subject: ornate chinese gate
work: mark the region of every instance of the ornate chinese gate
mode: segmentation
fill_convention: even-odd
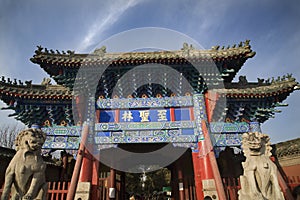
[[[170,144],[176,149],[182,149],[170,160],[166,160],[170,163],[151,163],[165,167],[171,164],[178,158],[188,149],[189,155],[192,162],[192,179],[186,180],[181,161],[171,168],[173,174],[173,178],[177,181],[173,189],[174,195],[183,200],[188,193],[193,193],[190,197],[197,196],[197,199],[201,199],[205,196],[220,198],[220,194],[224,196],[224,191],[216,162],[214,151],[218,152],[219,147],[240,145],[241,139],[241,133],[249,131],[251,126],[252,130],[259,128],[254,124],[249,124],[245,122],[235,123],[208,122],[205,96],[201,94],[195,94],[191,96],[152,98],[103,99],[99,98],[96,103],[96,115],[94,124],[89,123],[89,132],[87,139],[81,138],[83,140],[89,142],[82,142],[85,146],[83,161],[80,165],[81,174],[78,182],[93,182],[93,177],[98,174],[98,170],[91,167],[96,164],[89,157],[93,156],[105,164],[111,167],[110,184],[109,186],[112,193],[115,193],[116,179],[111,175],[116,173],[116,169],[127,171],[136,170],[143,164],[132,160],[132,164],[128,166],[122,166],[125,162],[121,159],[114,159],[114,162],[107,163],[112,160],[110,149],[116,150],[118,145],[127,144]],[[43,128],[49,135],[43,148],[51,148],[75,150],[79,146],[81,126],[65,127]],[[94,180],[94,184],[99,184],[97,180]],[[193,187],[186,192],[185,189]],[[172,154],[172,152],[163,152],[168,153]],[[170,151],[170,147],[166,150]]]

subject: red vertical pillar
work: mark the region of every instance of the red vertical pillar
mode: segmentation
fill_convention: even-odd
[[[67,200],[73,200],[75,195],[76,189],[80,174],[82,165],[83,158],[85,149],[85,145],[84,145],[87,139],[88,131],[89,133],[88,126],[86,125],[83,126],[82,135],[82,141],[81,141],[77,156],[76,162],[74,167],[73,174],[71,179],[71,183],[67,194]]]
[[[86,148],[85,149],[82,162],[81,169],[79,177],[79,182],[91,182],[92,180],[93,164],[92,156]]]
[[[109,195],[109,199],[115,199],[116,197],[116,170],[112,168],[110,170],[110,182]]]
[[[209,163],[209,158],[206,153],[207,153],[206,149],[205,148],[205,144],[204,140],[198,142],[198,152],[193,152],[192,155],[194,171],[195,188],[196,192],[197,199],[200,200],[204,198],[203,189],[203,185],[202,181],[208,179],[213,179],[213,174],[211,168],[210,161]]]
[[[91,196],[92,198],[90,199],[99,199],[99,192],[98,188],[99,182],[99,161],[95,159],[93,160],[92,179],[92,191]]]
[[[203,136],[204,134],[204,140],[198,142],[198,152],[193,152],[192,154],[194,169],[194,175],[197,199],[202,199],[204,198],[203,187],[203,180],[211,180],[213,179],[215,181],[216,189],[219,199],[223,200],[224,199],[225,200],[226,198],[223,186],[214,154],[211,142],[206,125],[206,123],[203,119],[202,123]]]
[[[176,166],[178,177],[178,184],[179,196],[179,200],[185,200],[184,182],[184,178],[183,173],[181,160],[178,164],[177,162],[177,168]]]
[[[206,94],[205,92],[205,100],[206,108],[207,118],[208,122],[211,122],[213,114],[213,112],[215,108],[218,98],[219,98],[218,93],[210,91],[209,90]]]
[[[85,147],[83,153],[83,157],[80,174],[79,177],[79,182],[92,182],[93,170],[93,166],[94,156],[90,153],[88,149],[91,149],[91,145],[88,141],[88,133],[84,142],[83,140],[82,142]]]
[[[80,173],[79,178],[79,182],[90,182],[92,181],[93,161],[93,157],[85,146],[88,145],[88,133],[89,135],[88,129],[84,140],[82,138],[81,144],[84,147],[82,151],[83,155]],[[78,96],[76,96],[76,106],[78,110],[78,112],[80,123],[81,123],[85,120],[86,106],[86,99],[84,96],[80,95]],[[86,124],[87,128],[89,127]]]
[[[211,165],[211,170],[212,170],[216,186],[217,194],[218,192],[219,199],[226,199],[225,191],[223,185],[218,167],[213,149],[212,144],[209,133],[208,134],[208,129],[206,125],[206,123],[203,119],[202,124],[202,128],[204,136],[205,143],[210,150],[208,153],[209,161]],[[208,122],[211,122],[213,115],[213,113],[219,97],[218,93],[210,91],[208,91],[205,95],[205,99],[207,118]]]
[[[202,179],[201,174],[201,170],[203,165],[200,159],[200,155],[197,153],[193,152],[192,155],[194,171],[195,190],[197,200],[202,200],[204,197],[203,192]]]
[[[208,149],[208,153],[206,157],[209,159],[210,167],[210,169],[213,174],[214,180],[215,180],[216,188],[219,198],[219,199],[223,200],[223,199],[225,200],[226,198],[225,192],[221,178],[221,176],[218,167],[215,155],[215,153],[214,153],[211,141],[206,124],[206,123],[203,119],[202,124],[202,129],[203,131],[205,144],[207,149]]]

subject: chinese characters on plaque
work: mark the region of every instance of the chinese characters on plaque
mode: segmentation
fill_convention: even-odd
[[[191,108],[187,107],[183,107],[185,108],[177,108],[155,109],[141,109],[119,110],[101,110],[100,113],[100,123],[119,122],[158,122],[179,121],[187,121],[192,119],[191,113]]]

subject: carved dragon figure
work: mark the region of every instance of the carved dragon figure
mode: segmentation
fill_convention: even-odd
[[[284,197],[279,186],[277,176],[277,168],[275,164],[270,160],[271,152],[270,139],[268,135],[257,132],[250,132],[248,133],[244,133],[242,137],[242,145],[243,151],[246,157],[246,161],[243,163],[244,173],[240,178],[241,188],[238,193],[239,195],[239,200],[251,199],[260,200],[284,200]]]
[[[47,184],[45,178],[45,172],[46,166],[42,158],[41,153],[41,148],[46,138],[46,134],[39,129],[27,129],[20,132],[17,137],[15,141],[16,148],[17,152],[11,161],[6,171],[5,179],[5,183],[1,200],[8,200],[11,192],[12,200],[30,199],[28,200],[34,199],[45,200],[47,192]]]

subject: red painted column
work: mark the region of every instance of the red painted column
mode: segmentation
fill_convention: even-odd
[[[86,125],[83,126],[82,135],[82,141],[81,141],[77,156],[76,162],[74,167],[73,174],[71,179],[71,183],[67,194],[67,200],[73,200],[75,196],[76,189],[79,178],[79,176],[81,169],[83,157],[83,154],[85,150],[85,145],[84,145],[87,139],[88,132],[88,126]]]
[[[206,94],[205,92],[205,100],[206,108],[207,118],[208,122],[211,122],[213,114],[213,112],[215,108],[218,98],[219,98],[218,93],[210,91],[209,90]]]
[[[99,192],[98,188],[99,182],[99,161],[96,159],[93,160],[92,179],[92,189],[91,196],[92,198],[90,199],[99,199]]]
[[[204,197],[203,190],[203,186],[202,182],[203,180],[214,179],[216,185],[216,189],[220,200],[226,199],[222,181],[219,172],[215,157],[211,143],[206,125],[206,123],[203,119],[202,123],[202,127],[204,138],[204,140],[198,142],[198,151],[200,152],[193,152],[192,154],[194,169],[194,178],[195,182],[196,192],[197,199],[203,199]]]
[[[109,195],[109,199],[115,199],[116,195],[116,170],[112,168],[110,170],[110,182]]]
[[[219,199],[226,199],[225,191],[223,185],[218,167],[213,149],[212,144],[208,130],[206,123],[203,119],[202,121],[202,128],[204,136],[205,144],[207,145],[206,149],[207,148],[211,150],[208,152],[209,161],[211,165],[211,170],[212,170],[216,186],[217,194],[218,192]],[[208,122],[211,122],[213,115],[214,110],[216,105],[219,98],[219,94],[215,92],[209,91],[205,94],[205,99],[207,118]]]
[[[79,182],[92,182],[93,170],[93,166],[94,156],[90,153],[88,149],[92,149],[90,147],[90,145],[87,139],[88,137],[88,133],[85,140],[86,141],[81,141],[85,143],[82,144],[85,145],[83,157],[80,174],[79,177]]]
[[[177,164],[177,167],[176,167],[178,175],[178,182],[179,196],[179,200],[185,200],[184,185],[184,179],[182,167],[182,162],[179,161]]]
[[[209,158],[206,153],[207,153],[204,140],[198,142],[198,151],[200,152],[193,152],[192,155],[194,171],[195,188],[196,192],[197,200],[202,200],[204,197],[203,191],[203,187],[202,180],[211,179],[213,179],[213,174],[212,172],[210,163]]]
[[[85,147],[85,149],[83,157],[81,169],[79,177],[79,182],[91,182],[92,180],[93,164],[93,157]]]
[[[197,200],[200,200],[204,198],[203,192],[202,179],[201,174],[201,170],[203,167],[203,165],[201,161],[200,162],[200,157],[199,153],[197,153],[193,152],[192,155],[194,171],[195,190],[196,194]]]
[[[204,136],[204,140],[206,145],[206,148],[209,150],[207,156],[209,160],[211,172],[213,173],[214,181],[215,179],[216,189],[220,200],[226,200],[225,190],[224,189],[217,163],[214,151],[213,150],[212,144],[211,141],[206,124],[206,123],[203,119],[202,124],[202,128]]]

